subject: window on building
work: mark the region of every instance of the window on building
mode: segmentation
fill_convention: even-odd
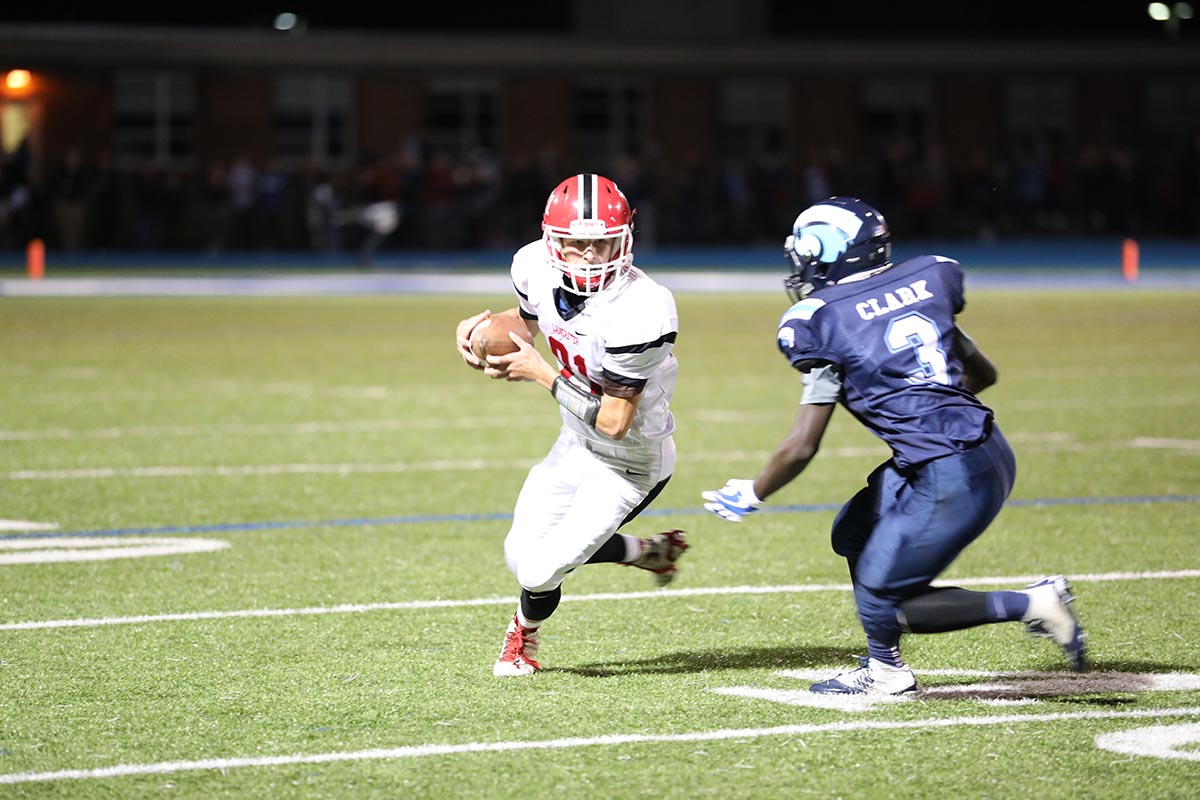
[[[917,151],[923,150],[930,142],[931,127],[932,88],[929,81],[920,79],[875,79],[865,83],[861,112],[862,131],[866,142],[874,156],[882,155],[899,143],[909,143]]]
[[[720,86],[720,117],[722,152],[730,157],[748,159],[767,153],[779,155],[783,154],[790,136],[790,121],[792,117],[791,93],[789,85],[784,80],[726,80]]]
[[[644,82],[634,79],[612,78],[600,81],[585,81],[575,87],[573,99],[573,113],[580,164],[603,165],[603,169],[611,170],[616,160],[629,155],[640,155],[648,140],[647,93]]]
[[[1073,94],[1070,79],[1030,79],[1009,82],[1006,87],[1005,126],[1010,136],[1021,136],[1034,139],[1046,138],[1061,139],[1071,132]]]
[[[294,166],[310,162],[320,166],[327,166],[348,163],[353,157],[353,94],[351,81],[345,77],[328,74],[285,74],[276,78],[272,121],[276,154],[285,165]]]
[[[1200,79],[1170,76],[1153,79],[1147,83],[1145,113],[1146,125],[1152,151],[1175,151],[1200,132]]]
[[[117,165],[124,168],[132,168],[149,160],[161,167],[189,167],[195,157],[197,144],[196,92],[194,76],[185,72],[161,70],[125,70],[115,76],[115,110],[114,155]]]
[[[498,107],[499,83],[492,79],[469,77],[443,77],[433,79],[426,84],[424,106],[424,129],[425,139],[431,150],[444,152],[456,161],[465,160],[475,150],[482,149],[494,155],[498,145]]]

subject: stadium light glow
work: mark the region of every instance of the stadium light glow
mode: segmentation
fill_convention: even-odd
[[[15,69],[8,72],[5,78],[5,87],[10,90],[19,91],[27,88],[31,85],[32,79],[31,73],[27,70],[21,69]]]
[[[1164,23],[1165,29],[1169,36],[1173,38],[1179,35],[1180,24],[1181,20],[1189,20],[1193,18],[1193,8],[1189,2],[1180,1],[1169,5],[1163,2],[1152,2],[1147,7],[1147,13],[1153,20]]]
[[[292,31],[296,26],[298,22],[298,18],[296,14],[289,12],[284,12],[277,15],[274,21],[274,29],[285,32]]]

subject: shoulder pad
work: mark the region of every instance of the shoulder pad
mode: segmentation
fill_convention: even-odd
[[[827,303],[823,300],[815,297],[809,297],[797,303],[784,312],[778,327],[783,327],[790,321],[807,321],[811,319],[814,313]]]

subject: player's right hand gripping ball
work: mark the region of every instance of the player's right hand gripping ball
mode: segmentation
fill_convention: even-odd
[[[472,330],[470,339],[472,352],[482,361],[486,363],[488,356],[506,355],[517,351],[519,347],[510,338],[509,333],[514,332],[529,343],[533,345],[533,338],[523,320],[519,317],[508,315],[496,315],[482,321]]]

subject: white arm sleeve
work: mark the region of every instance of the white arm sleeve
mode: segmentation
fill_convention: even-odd
[[[840,376],[832,365],[826,364],[814,368],[807,372],[802,373],[801,377],[804,388],[800,404],[824,404],[837,402],[841,392],[842,380]]]

